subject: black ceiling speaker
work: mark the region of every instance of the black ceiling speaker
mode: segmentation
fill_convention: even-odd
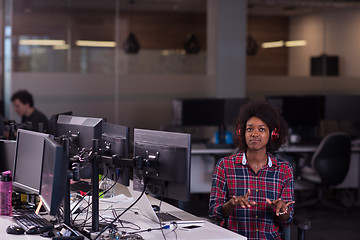
[[[184,48],[186,52],[186,54],[197,54],[200,50],[200,43],[199,41],[194,34],[190,33],[187,38],[184,44]]]
[[[257,43],[255,39],[250,35],[248,35],[247,38],[247,45],[246,47],[247,55],[256,55],[258,52],[259,48]]]
[[[123,44],[123,48],[124,52],[130,54],[134,54],[138,53],[139,49],[140,49],[140,45],[137,39],[133,33],[131,31],[126,39]]]

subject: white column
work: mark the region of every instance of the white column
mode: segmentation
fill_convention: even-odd
[[[4,110],[5,114],[4,114],[6,118],[11,119],[17,119],[14,115],[14,111],[10,112],[11,103],[12,87],[11,89],[12,81],[12,28],[13,0],[7,0],[3,2],[4,11],[3,9],[4,19],[4,27],[3,31],[4,41],[4,47],[3,51],[4,55],[3,63],[4,85],[4,103],[5,108]]]
[[[227,98],[246,97],[246,37],[247,15],[247,0],[207,0],[207,74],[215,77],[217,85],[216,97],[223,98]]]

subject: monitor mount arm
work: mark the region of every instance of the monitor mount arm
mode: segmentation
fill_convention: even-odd
[[[71,158],[72,166],[72,168],[68,170],[67,178],[65,186],[64,207],[64,223],[69,226],[71,226],[70,219],[71,210],[70,207],[70,180],[79,181],[80,179],[80,163]],[[65,157],[70,158],[70,152],[69,154],[70,148],[70,141],[69,137],[65,136],[60,136],[62,137],[55,139],[58,141],[62,143],[64,151]]]
[[[92,176],[91,180],[92,186],[92,232],[99,232],[99,185],[98,174],[99,176],[98,165],[102,163],[114,166],[116,168],[125,168],[129,169],[131,168],[135,168],[139,170],[150,169],[156,169],[156,172],[158,172],[158,159],[159,155],[158,151],[155,155],[151,154],[148,154],[148,157],[145,159],[141,157],[135,157],[131,159],[125,158],[121,158],[116,155],[110,156],[106,156],[103,151],[99,147],[99,139],[92,139],[92,147],[87,158],[87,160],[91,162],[92,166]],[[144,172],[148,175],[149,170]]]
[[[92,232],[99,232],[99,183],[98,176],[99,174],[98,165],[104,163],[115,167],[116,168],[127,168],[125,169],[135,168],[140,171],[145,175],[155,172],[155,175],[158,175],[158,163],[159,153],[151,154],[147,152],[147,158],[139,157],[135,157],[131,159],[127,158],[122,158],[116,155],[110,156],[100,149],[99,148],[99,139],[92,139],[92,149],[84,149],[75,156],[70,158],[70,144],[77,136],[64,136],[59,137],[63,145],[66,156],[69,157],[72,163],[72,169],[68,171],[68,177],[66,185],[66,192],[64,202],[64,223],[69,226],[71,226],[70,219],[70,215],[71,211],[70,206],[70,180],[79,181],[80,177],[79,171],[80,167],[80,162],[90,162],[92,165],[92,176],[91,180],[92,186]],[[128,173],[127,178],[129,179]]]

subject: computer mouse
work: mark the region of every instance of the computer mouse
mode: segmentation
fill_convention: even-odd
[[[41,234],[43,231],[40,227],[36,226],[32,226],[34,227],[30,227],[26,232],[26,234]]]
[[[7,227],[6,232],[9,234],[24,234],[25,230],[19,226],[15,225],[11,225]]]

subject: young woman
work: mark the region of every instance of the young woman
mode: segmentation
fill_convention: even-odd
[[[241,108],[240,114],[236,126],[236,141],[240,151],[236,154],[219,160],[215,168],[210,196],[209,211],[209,216],[218,218],[223,226],[250,239],[281,239],[282,231],[291,221],[294,211],[293,173],[291,165],[287,162],[276,158],[270,153],[279,149],[286,141],[288,130],[288,125],[275,108],[265,102],[250,102]]]

